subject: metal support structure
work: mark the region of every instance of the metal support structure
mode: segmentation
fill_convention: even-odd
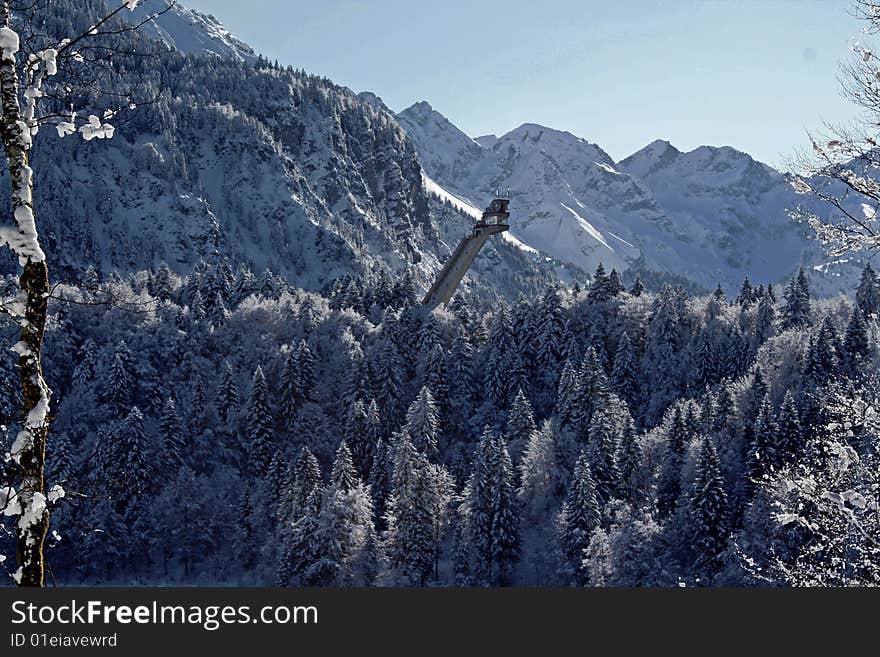
[[[509,199],[495,199],[476,224],[472,233],[462,240],[444,266],[440,274],[424,298],[422,303],[432,310],[441,304],[447,305],[463,278],[485,243],[491,236],[509,230],[507,222],[509,215],[508,209]]]

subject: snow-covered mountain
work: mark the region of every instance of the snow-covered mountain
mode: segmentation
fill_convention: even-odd
[[[188,8],[173,0],[143,0],[135,10],[129,20],[140,22],[156,14],[162,14],[142,25],[144,32],[160,40],[168,47],[187,54],[203,54],[243,61],[255,61],[257,56],[253,49],[229,32],[215,17]]]
[[[600,147],[574,135],[535,124],[525,124],[500,137],[489,135],[471,139],[426,102],[417,103],[396,116],[414,142],[427,175],[461,198],[484,197],[509,188],[512,200],[511,233],[527,244],[556,259],[591,272],[599,263],[622,270],[635,266],[684,277],[710,289],[720,282],[728,291],[735,290],[746,275],[757,281],[777,282],[790,276],[799,265],[818,266],[823,262],[821,250],[806,227],[792,221],[787,211],[804,202],[791,188],[789,177],[735,149],[704,146],[684,154],[667,142],[655,141],[618,164]],[[851,287],[856,272],[854,267],[816,273],[817,288],[826,294]]]
[[[116,85],[159,100],[124,116],[112,140],[58,139],[52,130],[40,135],[35,145],[36,195],[41,231],[57,276],[75,276],[93,264],[102,274],[126,273],[166,263],[184,273],[200,260],[224,258],[260,271],[267,267],[298,286],[314,290],[343,275],[360,275],[380,267],[396,275],[408,270],[421,288],[426,290],[471,220],[425,191],[420,164],[410,139],[377,96],[356,94],[323,78],[267,64],[210,18],[177,5],[155,20],[154,29],[127,35],[129,50],[154,52],[157,37],[170,48],[148,58],[132,58]],[[554,280],[553,267],[542,257],[514,243],[491,244],[484,260],[499,267],[477,267],[466,283],[490,298],[497,292],[511,297]],[[68,0],[58,3],[59,22],[85,20],[81,12],[101,10],[98,1],[83,6]],[[149,0],[138,11],[155,11],[165,0]],[[0,185],[1,198],[9,186]],[[11,260],[3,269],[14,271]]]

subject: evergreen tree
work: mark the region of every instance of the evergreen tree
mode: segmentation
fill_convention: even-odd
[[[756,295],[753,287],[747,276],[746,276],[743,281],[740,291],[736,299],[736,303],[741,307],[746,307],[751,304],[756,300]]]
[[[801,268],[797,276],[788,282],[783,295],[784,301],[781,311],[780,325],[784,329],[798,328],[808,326],[811,322],[811,310],[809,284],[804,269]]]
[[[535,353],[536,370],[541,378],[541,390],[556,390],[560,369],[565,358],[568,335],[561,300],[557,291],[554,287],[549,287],[537,309],[539,318],[536,327],[536,335],[537,343]],[[548,408],[553,404],[547,403]]]
[[[637,276],[634,282],[628,293],[634,297],[640,297],[644,289],[641,279]]]
[[[519,557],[520,547],[520,522],[518,502],[516,497],[515,474],[510,456],[503,440],[495,439],[492,462],[491,499],[492,521],[491,529],[492,575],[492,585],[503,586],[511,584],[514,567]]]
[[[369,473],[370,462],[370,456],[373,446],[367,433],[367,413],[363,401],[357,400],[352,404],[347,418],[343,435],[344,440],[351,450],[354,463],[359,476],[365,479]]]
[[[761,404],[755,424],[753,437],[749,450],[746,464],[748,481],[747,490],[754,491],[755,487],[779,469],[780,465],[780,457],[778,441],[778,430],[773,419],[769,400],[766,396]]]
[[[132,406],[134,394],[133,395],[134,384],[121,347],[114,355],[106,381],[103,398],[116,417],[125,417]]]
[[[313,399],[316,382],[315,373],[316,359],[309,345],[305,340],[301,340],[298,347],[298,351],[297,360],[299,368],[299,391],[303,401],[305,402]]]
[[[437,410],[432,393],[427,386],[423,386],[418,395],[411,405],[407,413],[406,424],[406,429],[416,448],[426,455],[429,459],[436,460],[439,455],[438,435],[439,431]]]
[[[843,343],[843,357],[850,377],[857,377],[860,363],[870,354],[868,331],[860,309],[856,307],[852,312],[845,333]]]
[[[559,381],[559,389],[557,395],[557,413],[561,430],[575,429],[575,422],[579,417],[580,385],[578,367],[570,360],[566,360]]]
[[[589,427],[589,446],[590,470],[595,482],[598,500],[604,505],[617,496],[622,484],[622,476],[617,461],[617,454],[618,444],[614,419],[608,409],[603,407],[594,414]]]
[[[779,414],[777,424],[777,442],[779,450],[779,457],[780,463],[789,463],[798,458],[804,449],[804,436],[797,405],[790,389],[785,396]]]
[[[465,490],[462,511],[468,525],[466,534],[470,557],[473,566],[470,570],[476,583],[486,585],[503,585],[508,583],[519,549],[519,522],[514,483],[514,472],[507,450],[502,440],[495,439],[487,429],[475,453],[472,473]]]
[[[149,447],[144,425],[144,418],[138,407],[132,407],[124,422],[119,425],[115,435],[115,447],[113,451],[116,458],[115,466],[119,469],[115,477],[120,483],[122,490],[129,495],[135,495],[145,493],[152,489],[152,480],[154,472],[153,461],[149,453]]]
[[[424,586],[432,568],[434,552],[433,543],[433,520],[431,510],[431,492],[429,466],[425,456],[416,449],[407,435],[403,434],[396,442],[391,495],[389,499],[386,514],[387,529],[384,536],[385,553],[391,569],[394,583],[399,585]]]
[[[247,406],[246,425],[248,439],[247,452],[247,461],[251,471],[257,474],[263,473],[268,468],[273,451],[274,438],[272,430],[272,416],[268,401],[267,384],[261,367],[257,366],[253,377],[252,386]]]
[[[752,344],[753,351],[756,351],[767,340],[774,335],[776,315],[774,304],[769,295],[765,292],[760,298],[755,323],[754,334]]]
[[[165,468],[163,475],[169,480],[184,463],[185,448],[183,430],[173,400],[170,396],[166,401],[161,418],[159,429],[163,447]]]
[[[606,275],[601,261],[597,267],[589,289],[587,298],[588,304],[593,304],[607,302],[615,295],[614,287],[609,279]]]
[[[706,580],[710,582],[721,566],[721,557],[727,546],[729,528],[727,500],[717,453],[709,439],[705,438],[702,443],[688,505],[688,531],[690,543],[694,554],[693,573],[701,582]]]
[[[240,403],[240,399],[233,371],[228,361],[224,363],[223,372],[217,392],[217,409],[218,415],[222,421],[228,422],[236,417]]]
[[[537,430],[531,405],[520,387],[509,412],[504,435],[509,449],[513,457],[517,459],[523,452],[531,436]]]
[[[577,388],[578,400],[576,404],[573,420],[575,427],[579,428],[579,434],[583,442],[587,441],[590,424],[596,411],[607,406],[610,396],[610,391],[607,377],[594,348],[588,348],[584,356],[579,373],[579,382]]]
[[[385,337],[380,346],[374,369],[376,380],[376,394],[374,398],[382,400],[386,424],[385,428],[390,431],[397,426],[397,421],[403,395],[401,381],[403,369],[397,350],[390,338]]]
[[[673,412],[667,433],[667,444],[657,483],[657,498],[656,503],[660,518],[666,518],[670,516],[677,506],[681,490],[681,478],[684,455],[687,439],[687,431],[681,407],[677,406]]]
[[[308,499],[314,494],[318,493],[322,485],[322,477],[320,467],[316,458],[308,447],[304,445],[294,465],[292,486],[290,491],[289,510],[289,516],[292,521],[302,516],[306,512]]]
[[[642,366],[643,378],[643,387],[651,393],[646,412],[646,418],[649,423],[656,422],[668,406],[679,394],[681,385],[681,370],[677,365],[682,338],[679,325],[680,321],[678,297],[678,291],[667,285],[654,302],[647,330],[646,343]]]
[[[608,277],[608,284],[613,296],[618,296],[621,292],[625,291],[625,287],[623,285],[619,274],[616,269],[612,269]]]
[[[632,418],[628,417],[625,421],[620,443],[619,460],[621,491],[622,499],[628,503],[634,509],[639,508],[645,502],[647,485],[642,466],[643,459],[641,446],[633,424]]]
[[[286,351],[281,371],[279,390],[280,395],[279,406],[280,416],[284,427],[289,431],[293,428],[297,412],[304,400],[300,386],[299,350],[291,348]]]
[[[586,583],[588,574],[584,565],[584,554],[594,530],[600,525],[601,516],[596,487],[590,472],[589,459],[585,453],[581,453],[577,460],[566,498],[559,515],[558,521],[560,536],[562,574],[573,584],[582,585]]]
[[[79,359],[73,373],[73,383],[81,387],[94,379],[97,363],[97,348],[94,341],[89,337],[83,343],[78,353]]]
[[[624,331],[618,343],[614,361],[614,366],[611,377],[611,390],[627,404],[630,410],[634,412],[637,405],[639,395],[638,380],[638,371],[635,351],[627,333]]]
[[[353,461],[351,452],[344,439],[338,448],[331,472],[330,481],[331,488],[345,492],[351,492],[360,482]]]
[[[875,319],[880,318],[880,281],[870,263],[866,263],[862,272],[859,285],[856,294],[856,302],[859,309],[866,319]]]
[[[557,490],[558,483],[556,450],[549,419],[537,430],[531,432],[520,465],[520,483],[518,494],[525,518],[533,522],[543,522],[546,518]]]
[[[450,409],[450,391],[447,378],[447,358],[442,345],[438,341],[429,351],[425,360],[423,381],[430,391],[434,399],[438,418],[438,430],[440,434],[446,436],[451,433]]]
[[[391,491],[391,480],[390,463],[391,459],[388,454],[389,448],[385,440],[379,438],[376,443],[373,451],[371,467],[368,480],[373,497],[375,509],[377,513],[377,523],[382,529],[384,521],[388,498]]]

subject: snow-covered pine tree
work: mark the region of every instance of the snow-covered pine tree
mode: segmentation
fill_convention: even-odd
[[[560,567],[563,578],[570,584],[581,586],[586,583],[588,574],[584,565],[584,554],[594,530],[600,525],[601,515],[595,483],[591,475],[588,456],[583,451],[577,460],[566,498],[559,513],[558,524],[559,529],[561,560]]]
[[[513,348],[515,344],[509,307],[503,300],[498,306],[492,317],[489,330],[489,337],[486,344],[484,374],[484,395],[493,405],[493,410],[500,413],[508,408],[514,391],[510,389],[511,383],[509,376],[513,357]]]
[[[384,529],[384,521],[387,502],[391,489],[391,470],[393,466],[389,453],[390,447],[384,439],[379,438],[376,442],[373,452],[370,472],[368,477],[368,481],[373,499],[377,525],[378,529]]]
[[[387,527],[383,537],[384,551],[389,564],[389,580],[393,585],[414,586],[424,586],[431,572],[434,557],[433,530],[429,466],[426,458],[413,444],[408,435],[402,433],[394,447],[395,451],[391,493],[385,514]]]
[[[227,360],[223,367],[223,371],[216,395],[216,403],[218,416],[223,422],[228,422],[237,416],[240,403],[240,399],[232,368]]]
[[[616,295],[609,279],[601,262],[600,262],[596,269],[591,283],[588,290],[587,301],[590,305],[607,302]]]
[[[268,400],[268,394],[266,380],[261,367],[258,365],[253,375],[251,391],[249,396],[246,413],[246,426],[248,442],[246,446],[247,455],[246,459],[249,470],[258,475],[264,472],[268,467],[273,453],[274,437],[272,429],[273,419]]]
[[[388,433],[397,428],[403,398],[402,381],[403,367],[396,347],[390,338],[384,337],[379,346],[373,369],[375,376],[375,387],[376,393],[373,398],[382,400],[385,428]]]
[[[582,442],[586,443],[589,435],[589,428],[595,413],[608,405],[611,394],[607,377],[594,348],[589,347],[586,351],[578,373],[579,379],[577,388],[578,398],[573,419],[573,423]]]
[[[756,296],[755,291],[747,275],[743,281],[738,295],[734,301],[741,307],[746,307],[751,304],[756,300]]]
[[[83,343],[78,352],[78,361],[73,373],[73,382],[81,387],[94,379],[97,363],[97,348],[94,341],[89,337]]]
[[[676,365],[679,361],[677,355],[681,347],[680,319],[677,298],[678,292],[668,284],[654,301],[647,329],[645,350],[642,361],[643,389],[650,392],[647,406],[645,410],[647,423],[652,425],[659,420],[667,407],[679,395],[681,384],[681,370]]]
[[[540,380],[539,390],[552,392],[557,389],[559,374],[566,355],[567,346],[570,338],[567,328],[562,302],[556,288],[551,286],[547,289],[543,298],[536,308],[537,313],[535,359],[536,371]],[[552,396],[539,405],[538,412],[539,418],[548,415],[553,402]]]
[[[635,510],[639,509],[645,502],[647,498],[648,481],[643,464],[644,460],[642,448],[631,417],[625,418],[621,435],[618,461],[620,470],[621,494],[622,499],[629,504]]]
[[[491,457],[491,511],[492,515],[491,532],[492,575],[491,584],[495,586],[506,586],[511,584],[514,569],[519,557],[521,545],[519,505],[516,494],[515,473],[509,453],[503,439],[494,438]]]
[[[718,455],[709,438],[704,438],[697,461],[694,479],[688,500],[687,532],[694,558],[691,568],[691,575],[702,584],[711,584],[712,579],[721,567],[723,554],[727,547],[729,531],[728,505]]]
[[[611,376],[611,390],[627,404],[631,412],[635,412],[639,398],[639,375],[635,350],[626,331],[624,331],[619,339],[614,360],[614,365]]]
[[[291,522],[302,515],[309,499],[312,495],[320,490],[323,482],[319,463],[307,445],[300,450],[293,469],[293,479],[290,491],[290,514]]]
[[[779,459],[782,464],[790,463],[798,459],[802,454],[804,447],[804,434],[797,405],[791,390],[787,390],[779,412],[777,422],[777,442],[779,450]]]
[[[415,447],[431,460],[436,460],[439,455],[439,426],[437,409],[431,390],[425,384],[408,409],[406,419],[406,431],[411,438]]]
[[[804,269],[800,268],[798,275],[790,280],[785,289],[783,296],[784,301],[780,315],[780,325],[783,330],[795,328],[800,328],[810,325],[812,321],[812,314],[810,298],[809,284]]]
[[[364,404],[361,400],[356,400],[349,409],[348,416],[346,420],[343,435],[343,439],[351,451],[356,470],[362,479],[366,479],[369,473],[370,461],[370,455],[374,445],[370,443],[370,438],[367,434],[367,413]]]
[[[880,318],[880,280],[870,263],[866,263],[862,272],[859,285],[856,292],[856,302],[859,309],[867,319],[876,319]]]
[[[584,568],[587,574],[587,581],[590,586],[597,587],[608,586],[614,571],[613,564],[613,551],[608,535],[601,526],[596,528],[590,538],[587,548],[584,553]]]
[[[493,543],[492,539],[493,513],[492,499],[493,485],[492,469],[494,438],[487,426],[475,451],[471,474],[463,492],[460,513],[466,528],[463,532],[468,554],[469,572],[474,585],[490,585],[493,569]]]
[[[355,488],[360,482],[353,460],[351,452],[344,439],[340,444],[337,450],[335,459],[332,467],[330,479],[330,486],[334,489],[349,492]]]
[[[519,387],[509,412],[504,434],[507,445],[513,459],[518,461],[536,428],[534,416],[531,405],[521,388]]]
[[[579,416],[580,384],[578,368],[572,360],[566,360],[559,381],[559,388],[557,394],[557,415],[561,430],[577,430],[575,423]]]
[[[861,362],[870,354],[870,346],[867,325],[863,318],[862,312],[857,305],[853,310],[846,328],[842,345],[842,364],[846,369],[847,376],[858,379]]]
[[[629,294],[634,297],[640,297],[644,289],[644,286],[639,276],[637,276],[629,290]]]
[[[119,348],[114,356],[105,381],[103,399],[106,404],[110,407],[117,418],[125,418],[133,404],[133,391],[134,385],[131,374],[126,366],[124,354]]]
[[[315,372],[316,360],[313,352],[309,345],[305,340],[301,340],[297,348],[297,354],[296,359],[298,367],[298,392],[302,404],[313,398],[316,383]]]
[[[122,491],[129,495],[136,495],[145,493],[153,489],[154,465],[155,461],[151,456],[144,425],[144,418],[138,407],[132,407],[124,422],[119,425],[114,438],[116,443],[113,452],[118,459],[117,464],[118,468],[114,473],[120,485]]]
[[[668,428],[666,432],[667,442],[657,481],[656,502],[659,518],[668,518],[676,508],[681,492],[681,478],[685,448],[689,438],[681,408],[680,406],[676,406],[672,413]]]
[[[159,426],[159,432],[162,442],[164,454],[164,464],[161,474],[166,480],[172,478],[180,467],[184,464],[186,449],[182,426],[173,399],[169,396],[164,406]]]
[[[279,384],[279,414],[282,425],[288,432],[294,427],[297,413],[303,401],[300,386],[300,372],[298,354],[298,349],[288,347],[284,354]]]
[[[595,483],[598,500],[604,507],[612,498],[617,497],[622,486],[622,476],[617,461],[617,457],[619,438],[615,419],[610,409],[604,406],[597,409],[593,416],[589,426],[588,453],[591,474]]]
[[[520,482],[518,495],[524,517],[532,523],[545,522],[559,485],[557,471],[557,458],[551,423],[547,419],[539,429],[531,432],[520,464]]]
[[[439,340],[428,352],[424,365],[423,385],[427,386],[434,398],[438,419],[438,427],[439,435],[447,437],[451,434],[452,428],[450,416],[450,389],[447,377],[447,360],[445,351]]]
[[[755,423],[752,441],[749,449],[746,466],[747,484],[747,490],[753,492],[756,487],[780,469],[781,461],[778,439],[778,429],[774,421],[772,411],[768,397],[765,397],[760,406]]]
[[[373,506],[369,491],[357,475],[352,460],[350,451],[343,440],[339,447],[322,503],[318,526],[318,533],[323,548],[321,560],[307,569],[305,577],[314,581],[337,586],[351,586],[353,582],[355,568],[362,556],[362,552],[368,547],[370,533],[375,531],[373,520]]]
[[[755,322],[752,344],[752,351],[756,352],[761,345],[774,335],[776,320],[776,312],[774,303],[767,291],[760,297]]]

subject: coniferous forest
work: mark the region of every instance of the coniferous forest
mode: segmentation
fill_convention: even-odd
[[[47,368],[59,399],[48,476],[68,492],[54,513],[48,563],[58,583],[356,586],[651,585],[850,585],[877,582],[878,570],[876,495],[878,482],[877,356],[880,279],[868,265],[852,298],[814,300],[804,270],[783,289],[745,281],[735,299],[721,292],[696,297],[668,284],[652,295],[637,281],[626,290],[616,272],[597,271],[587,287],[548,287],[542,295],[479,311],[460,296],[448,311],[425,312],[406,276],[394,283],[386,276],[339,279],[320,295],[293,288],[269,271],[258,275],[221,261],[200,263],[191,276],[178,277],[167,268],[102,281],[91,271],[86,284],[59,291],[47,337]],[[16,403],[16,388],[5,375],[2,402],[7,423]],[[130,300],[124,305],[102,303],[111,298]],[[0,554],[12,551],[6,536]]]

